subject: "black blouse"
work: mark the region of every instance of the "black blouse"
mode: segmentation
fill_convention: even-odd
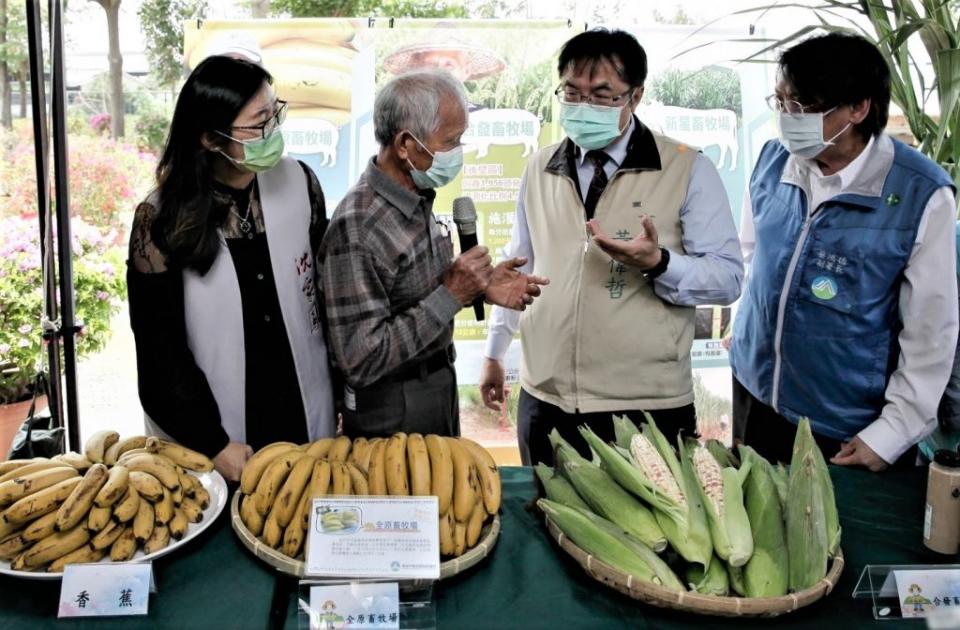
[[[139,392],[142,406],[151,419],[175,440],[213,457],[230,441],[221,424],[218,407],[206,379],[187,345],[182,270],[165,268],[165,258],[150,239],[150,226],[157,210],[147,202],[137,207],[131,239],[127,274],[131,324],[136,342]],[[225,205],[223,231],[237,275],[243,312],[246,388],[246,442],[256,450],[269,443],[280,440],[302,443],[308,439],[305,413],[293,357],[281,311],[260,206],[259,193],[255,181],[242,191],[218,184],[215,188],[215,202]],[[318,182],[310,169],[303,163],[311,207],[310,242],[315,253],[327,224],[324,198]]]

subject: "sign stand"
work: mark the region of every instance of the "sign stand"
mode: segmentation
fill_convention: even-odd
[[[868,565],[864,567],[853,593],[853,599],[870,599],[874,619],[880,621],[893,619],[897,620],[926,619],[928,628],[955,628],[960,626],[960,564],[918,565]]]
[[[354,629],[355,628],[437,630],[437,614],[434,599],[434,580],[425,580],[400,582],[375,579],[356,579],[352,580],[312,578],[299,581],[298,628],[302,630]]]

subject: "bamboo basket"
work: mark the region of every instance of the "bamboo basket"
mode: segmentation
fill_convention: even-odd
[[[840,550],[834,559],[828,573],[820,582],[803,591],[779,597],[763,598],[721,597],[688,592],[676,592],[645,581],[636,580],[631,576],[613,568],[584,551],[565,535],[547,516],[546,523],[551,536],[565,552],[572,556],[592,578],[632,598],[654,606],[704,615],[730,617],[776,617],[809,605],[829,594],[837,583],[844,566],[844,558]]]
[[[243,523],[239,513],[240,494],[239,489],[234,495],[230,503],[231,525],[244,546],[259,559],[278,570],[295,577],[304,577],[305,567],[303,560],[291,558],[265,544],[250,532]],[[484,526],[479,540],[476,545],[461,556],[440,563],[440,579],[446,579],[469,569],[480,562],[490,554],[498,539],[501,527],[500,516],[495,514],[493,520]],[[405,590],[414,590],[428,584],[431,580],[406,580],[401,582],[401,588]]]

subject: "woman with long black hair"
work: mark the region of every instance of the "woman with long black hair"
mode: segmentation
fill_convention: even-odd
[[[188,78],[179,95],[164,152],[156,169],[157,187],[136,210],[130,242],[128,277],[131,324],[136,342],[139,392],[149,433],[164,435],[212,457],[218,470],[227,478],[236,481],[251,452],[273,441],[285,440],[300,443],[335,433],[333,394],[316,288],[314,254],[327,224],[323,195],[317,179],[308,167],[283,155],[283,139],[279,128],[285,117],[286,103],[276,98],[269,73],[256,64],[217,55],[201,62]]]

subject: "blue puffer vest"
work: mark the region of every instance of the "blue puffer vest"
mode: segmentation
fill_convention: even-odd
[[[954,185],[945,172],[933,162],[901,142],[894,140],[894,155],[879,196],[846,193],[825,201],[811,218],[808,214],[807,199],[801,187],[781,180],[789,154],[776,139],[765,144],[751,177],[750,191],[756,235],[756,249],[734,326],[730,359],[734,375],[750,393],[794,423],[803,415],[810,418],[814,432],[839,440],[849,439],[878,417],[884,405],[886,384],[899,359],[898,335],[902,327],[898,312],[899,291],[926,204],[937,188]]]

